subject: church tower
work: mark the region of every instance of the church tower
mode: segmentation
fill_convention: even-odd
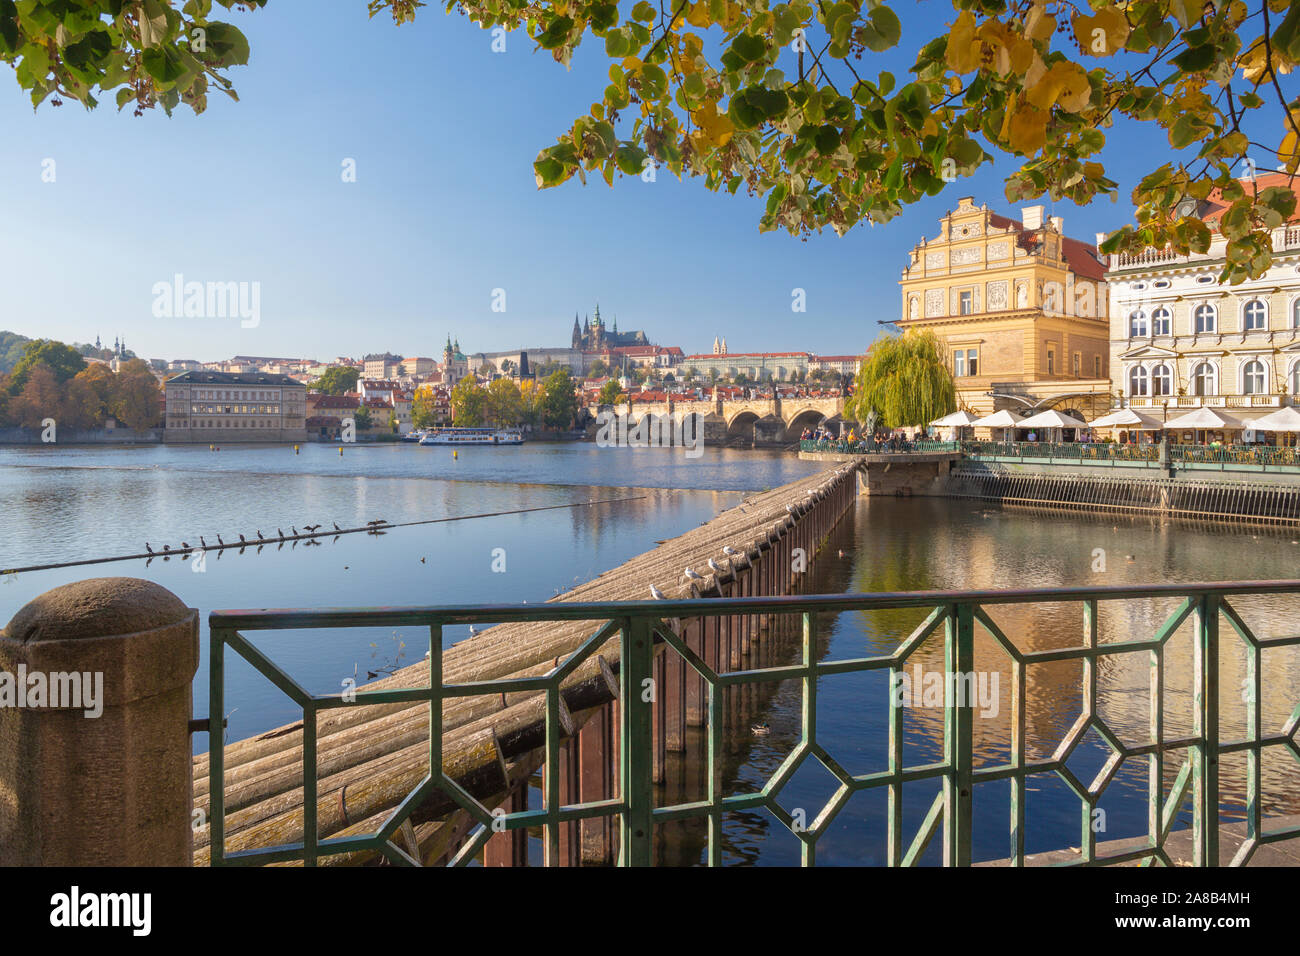
[[[721,346],[719,337],[715,335],[715,337],[712,348],[712,354],[717,355],[721,355]]]
[[[582,348],[582,333],[578,321],[577,313],[575,311],[575,315],[571,340],[571,347],[576,350]]]

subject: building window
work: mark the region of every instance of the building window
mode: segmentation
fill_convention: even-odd
[[[1297,298],[1292,304],[1292,320],[1291,322],[1292,328],[1300,328],[1300,298]]]
[[[1072,372],[1074,377],[1077,378],[1081,377],[1081,353],[1075,351],[1072,358]]]
[[[964,291],[959,293],[959,314],[964,315],[970,315],[973,311],[973,293],[970,291]]]
[[[1135,366],[1130,370],[1129,379],[1129,392],[1130,396],[1147,396],[1149,393],[1149,379],[1147,370],[1141,366]]]
[[[1172,378],[1170,366],[1161,363],[1152,369],[1152,394],[1156,396],[1167,396],[1172,394]]]
[[[1054,356],[1054,350],[1048,348],[1047,355],[1047,373],[1049,376],[1054,374],[1055,369]]]
[[[1266,328],[1267,320],[1267,309],[1264,303],[1258,299],[1253,299],[1246,304],[1244,310],[1244,330],[1249,331],[1262,330]]]
[[[1298,362],[1292,367],[1291,384],[1291,394],[1294,396],[1300,393],[1300,362]]]
[[[1195,367],[1193,374],[1193,390],[1195,396],[1211,396],[1217,394],[1217,370],[1207,362],[1202,362]]]
[[[1206,303],[1196,307],[1194,314],[1194,332],[1198,334],[1203,333],[1212,333],[1216,331],[1217,315],[1214,306]]]
[[[1101,356],[1097,354],[1094,358],[1094,378],[1100,379],[1102,377],[1101,372]]]
[[[1156,336],[1167,336],[1172,334],[1172,316],[1170,310],[1164,307],[1160,307],[1155,310],[1152,315],[1152,334]]]
[[[1243,394],[1247,395],[1264,394],[1266,390],[1266,377],[1264,364],[1258,360],[1252,360],[1243,367]]]
[[[1139,310],[1131,313],[1129,318],[1130,322],[1130,337],[1145,337],[1148,333],[1147,317],[1144,311]]]
[[[960,349],[954,352],[953,363],[954,377],[962,377],[966,376],[965,351]]]

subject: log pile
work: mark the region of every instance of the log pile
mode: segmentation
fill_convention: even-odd
[[[750,497],[717,517],[552,600],[567,602],[649,600],[652,586],[670,600],[711,595],[796,524],[797,518],[845,482],[856,482],[856,465],[845,465]],[[428,705],[386,704],[322,711],[317,719],[318,831],[321,839],[373,833],[428,771]],[[446,699],[443,704],[444,772],[489,808],[500,804],[544,762],[545,696],[539,692]],[[298,722],[225,746],[226,852],[302,840],[302,724]],[[545,675],[591,637],[601,622],[549,622],[499,624],[443,651],[443,679],[446,684]],[[618,639],[616,634],[561,685],[561,737],[570,739],[594,713],[617,698]],[[439,791],[412,815],[416,845],[403,848],[427,862],[438,860],[457,845],[470,828],[470,818]],[[429,663],[422,661],[363,687],[369,690],[426,686]],[[209,812],[208,755],[193,760],[195,806],[205,822]],[[209,829],[206,824],[195,832],[194,864],[209,864]],[[353,853],[320,858],[321,865],[360,864],[375,859],[375,854]],[[686,567],[702,577],[688,579]]]

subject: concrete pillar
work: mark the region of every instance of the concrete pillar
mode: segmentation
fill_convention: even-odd
[[[146,580],[119,577],[91,579],[49,590],[22,607],[0,634],[0,866],[190,866],[192,861],[192,763],[188,724],[192,711],[191,684],[199,663],[198,614],[165,588]],[[46,688],[37,704],[37,686]]]

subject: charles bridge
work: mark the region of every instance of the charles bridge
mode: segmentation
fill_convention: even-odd
[[[594,418],[602,409],[618,414],[629,413],[629,428],[635,427],[647,414],[676,426],[694,415],[697,434],[702,434],[705,445],[736,445],[760,447],[783,447],[799,441],[803,430],[825,424],[835,432],[844,421],[844,397],[775,397],[736,399],[715,399],[699,401],[663,401],[620,403],[615,406],[592,406],[589,410]],[[592,424],[588,427],[594,435],[596,426]]]

